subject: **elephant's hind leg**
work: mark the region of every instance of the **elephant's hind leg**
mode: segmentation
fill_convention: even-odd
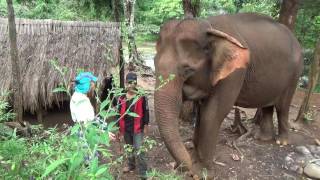
[[[277,118],[278,118],[279,135],[276,142],[278,143],[276,144],[287,145],[288,143],[289,123],[288,118],[289,120],[289,113],[290,105],[292,98],[293,97],[296,85],[293,86],[288,88],[287,90],[280,99],[278,103],[276,105]]]
[[[274,139],[274,131],[273,120],[273,116],[274,106],[271,106],[267,107],[261,108],[260,114],[261,116],[259,119],[258,123],[260,127],[260,131],[255,134],[255,138],[265,141],[271,140]]]

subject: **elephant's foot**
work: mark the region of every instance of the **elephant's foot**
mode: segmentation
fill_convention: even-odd
[[[213,177],[214,173],[213,174],[213,170],[211,170],[211,165],[212,167],[213,165],[213,160],[210,166],[210,163],[208,162],[206,163],[200,160],[200,159],[197,152],[195,150],[191,153],[192,161],[192,167],[187,173],[189,176],[196,180],[199,179],[211,179],[210,177],[214,178]]]
[[[214,177],[214,173],[212,169],[205,166],[201,163],[197,163],[193,164],[192,168],[188,173],[188,175],[194,179],[194,180],[207,179],[213,179]]]
[[[289,144],[288,141],[288,134],[287,133],[279,135],[276,139],[276,144],[285,146]]]
[[[264,132],[259,129],[259,131],[258,129],[254,136],[254,138],[260,140],[265,141],[269,141],[273,139],[274,139],[274,133],[270,131],[266,131]]]

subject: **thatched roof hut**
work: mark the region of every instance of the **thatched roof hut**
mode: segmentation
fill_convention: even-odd
[[[67,80],[71,81],[74,77],[78,69],[83,69],[92,72],[99,77],[100,83],[105,76],[118,62],[118,51],[120,39],[119,23],[87,22],[61,21],[51,20],[38,20],[16,19],[17,38],[17,42],[21,72],[23,93],[23,103],[24,109],[33,112],[40,107],[46,108],[50,107],[53,103],[58,103],[63,96],[52,92],[62,81],[62,76],[50,64],[51,59],[57,59],[60,65],[65,66],[71,70],[67,74]],[[11,64],[9,51],[8,20],[5,18],[0,18],[0,71],[1,75],[0,80],[0,92],[6,91],[10,90],[11,82]]]

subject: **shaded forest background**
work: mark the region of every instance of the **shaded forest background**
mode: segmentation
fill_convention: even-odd
[[[162,23],[169,19],[177,19],[185,17],[183,3],[189,1],[194,4],[198,4],[197,14],[200,18],[219,14],[243,12],[257,12],[269,15],[277,20],[279,17],[281,4],[283,0],[187,0],[183,1],[179,0],[135,0],[133,4],[134,8],[134,27],[128,31],[133,31],[135,35],[131,37],[138,45],[144,42],[155,42]],[[118,21],[115,12],[120,12],[120,22],[125,22],[124,5],[123,1],[103,0],[13,0],[16,18],[43,19],[68,20],[93,21]],[[305,67],[303,75],[307,76],[313,59],[315,46],[320,33],[320,0],[304,0],[299,3],[299,8],[295,24],[294,31],[304,50],[304,61]],[[6,0],[0,0],[0,17],[7,17],[7,11]],[[319,84],[315,89],[316,92],[320,92]],[[137,50],[134,46],[132,50]]]
[[[94,20],[103,21],[113,21],[113,5],[112,0],[14,0],[13,3],[16,17],[24,18],[37,19],[75,20],[90,21]],[[138,0],[135,4],[135,22],[138,41],[154,41],[162,23],[168,19],[177,18],[182,18],[184,15],[181,0]],[[249,12],[257,12],[269,15],[277,19],[279,16],[281,0],[200,0],[200,11],[199,16],[202,17],[226,13]],[[304,0],[299,9],[296,22],[295,33],[305,49],[314,49],[320,30],[320,1]],[[7,11],[6,0],[0,0],[0,17],[7,17]],[[124,4],[118,3],[122,6]]]
[[[112,21],[121,22],[121,27],[124,46],[128,45],[128,54],[137,50],[135,42],[142,47],[146,41],[152,49],[162,24],[169,19],[181,19],[185,17],[206,17],[212,15],[243,12],[256,12],[272,16],[275,20],[279,18],[284,2],[295,3],[299,1],[298,12],[297,16],[293,16],[293,30],[304,49],[304,60],[305,68],[303,76],[307,77],[310,69],[310,82],[308,86],[309,91],[301,106],[299,114],[309,121],[313,120],[309,114],[308,103],[313,86],[319,71],[320,43],[319,37],[320,31],[320,0],[12,0],[16,18],[65,20],[88,21]],[[16,116],[8,110],[12,106],[0,98],[0,140],[4,142],[0,144],[0,167],[0,175],[9,179],[28,179],[56,177],[58,179],[80,179],[77,177],[97,179],[101,178],[112,179],[114,174],[119,174],[120,167],[123,157],[115,159],[105,146],[110,147],[110,140],[106,133],[94,125],[81,133],[88,132],[84,139],[79,139],[75,132],[82,131],[80,126],[76,125],[59,133],[55,128],[44,131],[42,126],[31,126],[22,121],[22,106],[16,99],[22,96],[17,93],[22,88],[17,87],[13,90],[14,96],[14,106],[21,109],[14,109]],[[13,12],[10,0],[0,0],[0,17],[9,17],[9,25],[11,52],[11,61],[16,63],[13,68],[19,65],[17,56],[16,37]],[[93,152],[97,150],[99,144],[104,146],[97,151],[104,155],[103,159],[113,163],[99,164],[98,159]],[[102,107],[98,114],[104,115],[103,120],[110,116],[115,116],[110,105],[107,113]],[[106,124],[102,122],[107,132],[116,130],[113,123]],[[28,132],[24,136],[29,138],[20,138],[16,127],[22,127],[21,132]],[[84,166],[86,157],[89,153],[93,159],[89,165]],[[120,87],[123,82],[123,68],[120,68]],[[152,148],[155,142],[147,140],[146,147]],[[112,101],[105,100],[101,105],[107,107]],[[120,64],[123,65],[122,50],[120,47]],[[320,85],[318,80],[318,85],[314,90],[320,93]],[[120,96],[122,89],[117,89],[118,94],[114,94],[115,97]],[[18,67],[11,72],[20,72]],[[7,124],[14,124],[14,130]],[[19,78],[13,78],[16,82],[20,82]],[[70,129],[71,135],[65,136]],[[17,122],[9,122],[15,118]],[[151,177],[155,176],[154,172],[151,172]],[[318,40],[317,50],[314,49]],[[186,13],[187,8],[192,11]],[[287,8],[288,12],[294,8]],[[165,179],[172,179],[165,175]],[[30,137],[30,133],[35,136]],[[80,149],[78,147],[88,147]],[[58,67],[56,70],[61,71]]]

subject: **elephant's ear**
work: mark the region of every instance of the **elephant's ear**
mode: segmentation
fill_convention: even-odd
[[[214,36],[210,42],[213,47],[212,63],[212,67],[211,82],[212,86],[216,85],[219,81],[229,76],[231,73],[240,68],[246,68],[249,61],[249,50],[235,38],[221,31],[214,29],[209,29],[207,33],[210,36]]]

